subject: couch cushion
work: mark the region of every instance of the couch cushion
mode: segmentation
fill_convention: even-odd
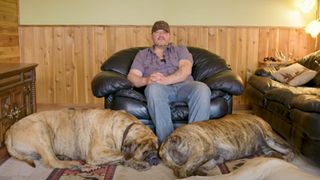
[[[292,86],[298,86],[302,85],[306,83],[312,79],[316,76],[317,72],[309,69],[298,63],[296,63],[289,66],[282,68],[281,67],[278,71],[271,73],[274,78],[280,82],[288,84]]]
[[[320,96],[312,95],[298,95],[293,98],[291,103],[292,107],[292,108],[296,108],[302,110],[302,111],[311,112],[320,113]],[[320,122],[320,119],[319,120]]]
[[[287,88],[288,86],[279,82],[273,80],[265,77],[261,77],[256,75],[252,75],[254,76],[251,76],[248,82],[252,87],[258,90],[262,93],[264,94],[271,90],[275,88]]]
[[[301,131],[305,134],[307,134],[309,138],[317,140],[320,140],[320,130],[319,132],[320,124],[320,115],[317,113],[315,113],[305,112],[298,109],[293,109],[290,114],[290,118],[291,120],[292,118],[294,127],[300,130]]]
[[[296,96],[293,92],[288,89],[284,88],[276,88],[267,92],[264,97],[267,99],[267,102],[271,100],[279,103],[284,105],[286,108],[290,109],[291,107],[291,102],[294,96]]]
[[[120,90],[115,93],[115,96],[122,97],[126,97],[131,98],[136,100],[141,101],[145,103],[147,102],[146,99],[146,97],[144,95],[137,91],[133,89],[127,89],[123,90]]]
[[[129,113],[133,115],[139,119],[150,119],[146,103],[136,99],[119,96],[115,96],[111,104],[111,105],[110,109],[115,110],[124,110]]]
[[[265,102],[264,93],[263,95],[260,91],[253,87],[249,84],[248,84],[246,88],[246,94],[250,96],[250,99],[249,99],[252,106],[253,104],[258,105],[264,107],[266,103]]]
[[[319,88],[305,87],[296,87],[288,86],[286,87],[278,88],[274,88],[268,91],[264,96],[267,100],[267,101],[270,100],[278,102],[283,104],[288,108],[292,108],[294,102],[294,106],[297,107],[304,106],[299,103],[308,103],[306,102],[300,102],[310,98],[310,102],[312,98],[316,99],[318,98],[319,99],[320,94],[320,90]],[[309,107],[309,105],[306,109],[307,112]]]

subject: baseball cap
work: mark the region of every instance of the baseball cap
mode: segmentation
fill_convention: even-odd
[[[158,31],[156,30],[160,30],[160,29],[165,31],[169,33],[170,32],[170,28],[168,23],[164,21],[160,20],[161,21],[156,21],[153,25],[152,29],[152,33]]]

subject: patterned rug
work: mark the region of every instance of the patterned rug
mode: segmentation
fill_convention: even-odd
[[[48,176],[47,180],[84,180],[82,179],[91,180],[112,180],[115,173],[116,167],[116,165],[105,165],[100,168],[96,170],[89,172],[82,172],[78,170],[64,169],[54,169],[50,175]]]
[[[54,169],[48,177],[47,180],[84,180],[82,179],[91,180],[111,180],[115,177],[117,176],[115,172],[117,167],[116,165],[105,165],[101,168],[88,173],[79,171],[80,170],[60,169]],[[241,159],[227,162],[216,167],[212,170],[210,171],[209,176],[231,173],[229,172],[233,171],[241,166],[246,162],[248,158],[243,158],[245,159]],[[136,179],[133,176],[132,179]]]

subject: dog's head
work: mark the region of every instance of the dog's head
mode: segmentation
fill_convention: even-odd
[[[154,166],[159,164],[158,151],[158,146],[157,139],[151,138],[145,138],[143,139],[138,139],[130,141],[128,141],[123,145],[123,149],[124,157],[126,160],[131,159],[135,159],[135,160],[148,162],[150,166]]]
[[[165,140],[162,144],[160,149],[159,152],[160,157],[165,161],[172,162],[169,164],[175,164],[179,166],[181,166],[186,163],[186,162],[188,158],[190,148],[187,142],[188,141],[183,141],[181,137],[176,135],[172,135],[165,139]]]
[[[168,136],[162,144],[159,151],[159,155],[164,163],[166,165],[171,168],[176,176],[180,178],[190,176],[191,172],[187,172],[183,170],[185,169],[180,167],[183,167],[187,162],[189,157],[193,155],[190,149],[192,149],[192,148],[188,142],[182,139],[179,135],[173,134],[169,136]]]

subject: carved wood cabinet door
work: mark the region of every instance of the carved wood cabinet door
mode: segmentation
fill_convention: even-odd
[[[9,127],[20,119],[32,113],[36,112],[35,89],[35,70],[36,64],[0,64],[0,148],[4,148],[5,132]]]

